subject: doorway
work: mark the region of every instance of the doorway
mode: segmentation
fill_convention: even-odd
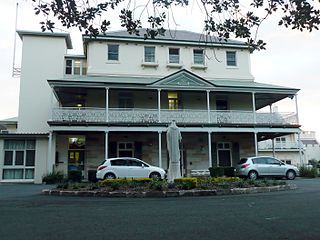
[[[218,166],[221,167],[228,167],[232,166],[231,151],[232,150],[231,148],[232,144],[228,142],[217,143],[217,148]]]

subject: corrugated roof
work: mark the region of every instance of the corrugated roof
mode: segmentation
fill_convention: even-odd
[[[220,40],[216,37],[215,37],[201,33],[198,33],[185,30],[173,30],[167,29],[162,37],[162,35],[156,36],[154,40],[149,38],[145,41],[152,42],[167,41],[176,43],[181,42],[188,42],[200,44],[199,43],[210,45],[228,46],[231,45],[241,47],[248,47],[245,42],[229,39],[227,41],[223,40]],[[143,29],[139,29],[140,35],[129,34],[126,30],[114,31],[107,32],[103,35],[101,34],[96,37],[98,39],[107,39],[114,38],[119,39],[144,40],[144,34],[146,33],[146,29],[142,28]],[[90,38],[89,36],[83,35],[84,40],[93,40],[96,38]]]
[[[141,77],[119,76],[77,76],[71,77],[67,77],[55,79],[49,79],[48,81],[50,85],[67,85],[88,84],[88,87],[93,86],[107,86],[111,85],[115,86],[118,85],[137,86],[137,85],[146,87],[151,84],[159,80],[165,78],[157,77],[146,77],[148,76]],[[239,89],[248,90],[254,89],[264,91],[282,91],[289,92],[293,94],[299,91],[299,89],[290,88],[281,86],[262,83],[252,81],[240,80],[207,80],[205,81],[211,84],[213,89],[222,88],[235,88]],[[207,85],[204,89],[211,89]],[[180,70],[183,71],[188,71],[186,70]]]

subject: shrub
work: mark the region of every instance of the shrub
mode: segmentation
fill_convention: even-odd
[[[197,178],[176,178],[178,179],[174,179],[174,182],[178,188],[185,190],[193,189],[197,187]]]
[[[235,175],[235,168],[233,167],[211,167],[209,168],[210,174],[210,176],[213,177],[220,177],[224,176],[229,177],[234,177]]]
[[[318,169],[316,168],[309,168],[307,167],[303,166],[299,168],[300,176],[301,177],[312,178],[316,178],[318,175]]]
[[[82,178],[82,172],[80,171],[75,170],[73,171],[69,171],[68,176],[68,180],[72,182],[81,182]]]
[[[54,171],[50,173],[43,176],[42,181],[46,183],[47,184],[55,184],[60,183],[64,181],[64,174],[62,172],[58,171]]]
[[[166,181],[164,181],[157,179],[153,179],[150,184],[149,187],[150,189],[155,190],[161,191],[168,188],[168,185]]]

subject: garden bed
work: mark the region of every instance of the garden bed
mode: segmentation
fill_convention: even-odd
[[[217,178],[184,178],[176,179],[172,184],[165,181],[146,178],[132,179],[118,179],[106,180],[95,183],[79,183],[67,182],[59,183],[56,188],[49,190],[43,190],[43,193],[47,195],[64,196],[75,196],[98,197],[122,197],[126,198],[163,197],[205,196],[233,194],[242,194],[266,192],[279,191],[291,189],[295,189],[295,185],[288,185],[285,181],[263,179],[254,181],[231,177],[232,178],[221,177]]]

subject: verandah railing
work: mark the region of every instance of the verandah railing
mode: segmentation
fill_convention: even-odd
[[[111,108],[107,109],[103,108],[76,108],[65,107],[61,108],[54,108],[52,111],[52,116],[51,120],[57,122],[94,122],[101,123],[105,122],[120,123],[168,123],[174,120],[178,123],[194,123],[235,124],[271,124],[284,125],[297,124],[297,118],[295,113],[281,113],[277,112],[273,113],[256,112],[255,114],[251,111],[247,111],[227,110],[229,111],[213,110],[209,111],[205,110],[185,109],[181,110],[155,109],[129,109]]]

